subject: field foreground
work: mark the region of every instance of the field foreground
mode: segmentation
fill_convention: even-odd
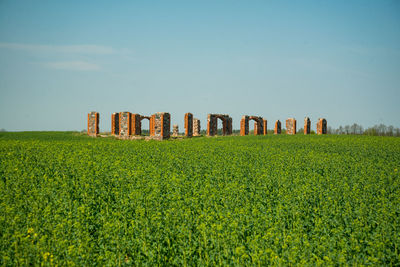
[[[356,136],[258,136],[236,137],[200,138],[165,141],[126,141],[107,138],[91,138],[71,133],[0,133],[0,265],[26,265],[30,264],[85,265],[232,265],[347,264],[400,265],[400,138]]]

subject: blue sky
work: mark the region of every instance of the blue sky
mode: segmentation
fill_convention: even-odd
[[[81,130],[86,128],[86,114],[93,110],[100,112],[100,131],[110,131],[111,112],[127,111],[147,115],[160,111],[171,113],[173,124],[178,124],[182,131],[184,114],[191,111],[206,126],[207,113],[223,113],[232,115],[234,128],[238,128],[241,115],[264,116],[268,121],[268,128],[272,128],[274,121],[294,117],[301,128],[305,116],[310,116],[313,130],[318,117],[325,117],[329,125],[335,127],[356,122],[366,127],[381,123],[400,127],[400,1],[147,1],[4,1],[0,2],[0,127],[10,131],[33,130]]]

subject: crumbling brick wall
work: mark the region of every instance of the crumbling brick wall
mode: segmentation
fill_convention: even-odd
[[[115,112],[116,113],[112,113],[111,118],[111,134],[114,135],[119,135],[119,113]]]
[[[304,135],[306,135],[310,134],[311,126],[311,122],[309,118],[307,117],[305,117],[304,122]]]
[[[326,119],[322,118],[319,118],[317,124],[317,134],[327,134],[327,123]]]
[[[151,120],[151,129],[152,127],[151,136],[152,136],[158,139],[168,139],[170,136],[170,114],[166,112],[160,112],[153,114]]]
[[[131,120],[132,122],[131,113],[129,112],[120,112],[119,115],[119,128],[120,130],[119,135],[122,136],[126,137],[131,135],[132,133]]]
[[[254,135],[258,135],[265,134],[264,131],[264,121],[262,117],[255,116],[251,116],[243,115],[240,124],[240,133],[242,136],[250,134],[249,133],[249,120],[254,120]]]
[[[97,136],[99,133],[99,113],[94,111],[93,111],[89,113],[88,114],[88,123],[87,134],[90,136]]]
[[[193,135],[193,114],[191,113],[186,113],[184,118],[185,136],[188,137],[192,137]]]
[[[288,118],[286,121],[286,134],[292,135],[296,134],[296,120],[293,118]]]
[[[194,118],[193,121],[193,135],[196,136],[200,136],[201,130],[200,120],[196,118]]]
[[[207,121],[207,134],[208,136],[212,136],[216,135],[218,131],[217,124],[217,120],[220,119],[222,120],[222,134],[225,135],[231,135],[232,133],[232,119],[229,115],[225,114],[208,114]]]
[[[281,134],[281,123],[278,119],[275,123],[274,132],[274,134]]]

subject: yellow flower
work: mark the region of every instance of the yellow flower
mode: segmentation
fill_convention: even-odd
[[[32,228],[28,228],[28,232],[27,230],[28,234],[30,234],[34,232],[34,229]]]

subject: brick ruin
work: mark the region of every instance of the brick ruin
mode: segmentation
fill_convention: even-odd
[[[222,120],[222,135],[231,135],[232,133],[232,119],[229,115],[225,114],[208,114],[207,119],[207,136],[212,136],[217,135],[218,131],[217,124],[218,126],[218,119]]]
[[[240,135],[243,136],[248,135],[249,133],[249,122],[250,120],[254,120],[254,135],[266,135],[267,133],[267,120],[265,120],[261,117],[255,116],[251,116],[243,115],[240,124]]]
[[[174,124],[172,128],[173,128],[173,131],[172,136],[177,137],[179,134],[179,129],[178,125]]]
[[[93,112],[88,113],[87,132],[88,135],[91,136],[97,136],[99,133],[99,113],[97,112],[91,111]]]
[[[281,123],[278,119],[275,123],[274,132],[274,134],[281,134]]]
[[[318,135],[323,134],[327,134],[327,123],[326,119],[322,118],[319,118],[317,122],[317,133]]]
[[[296,120],[293,118],[288,118],[286,121],[286,134],[292,135],[296,134]]]
[[[304,122],[304,135],[306,135],[310,134],[311,128],[311,122],[309,118],[307,117],[305,117]]]
[[[111,134],[116,135],[121,137],[140,136],[142,133],[142,120],[145,119],[149,120],[149,129],[150,137],[157,139],[166,139],[170,137],[170,114],[165,112],[160,112],[156,113],[151,116],[143,116],[139,114],[133,114],[129,112],[120,112],[118,113],[113,113],[111,116]]]
[[[166,112],[157,112],[151,116],[150,125],[151,126],[150,135],[154,138],[162,140],[164,139],[168,139],[170,136],[170,114]]]
[[[194,118],[193,121],[193,136],[200,136],[201,134],[200,135],[201,129],[200,120],[196,118]]]
[[[193,115],[192,113],[186,113],[184,118],[185,136],[188,137],[192,137],[193,135],[193,130],[194,126]]]
[[[140,136],[142,133],[142,120],[145,119],[149,120],[149,126],[150,138],[162,140],[170,138],[170,114],[166,112],[159,112],[149,116],[144,116],[139,114],[135,114],[125,111],[126,112],[112,113],[111,118],[111,134],[124,138],[134,139],[133,136]],[[207,136],[213,136],[218,134],[218,119],[222,120],[222,135],[232,135],[232,118],[226,114],[208,114],[207,121]],[[254,119],[254,135],[267,135],[267,121],[263,117],[243,115],[240,124],[240,135],[244,136],[249,134],[249,121]],[[184,118],[185,126],[185,136],[189,137],[196,136],[200,136],[200,120],[193,117],[193,113],[186,113]],[[99,112],[92,111],[88,113],[87,132],[89,136],[99,136]],[[293,117],[286,120],[286,133],[290,135],[296,134],[296,121]],[[327,134],[327,121],[323,118],[319,118],[317,122],[317,134]],[[304,135],[310,134],[311,130],[311,119],[305,116],[304,123]],[[275,123],[274,134],[281,134],[281,123],[278,119]],[[179,131],[178,125],[173,125],[173,136],[179,136]]]

